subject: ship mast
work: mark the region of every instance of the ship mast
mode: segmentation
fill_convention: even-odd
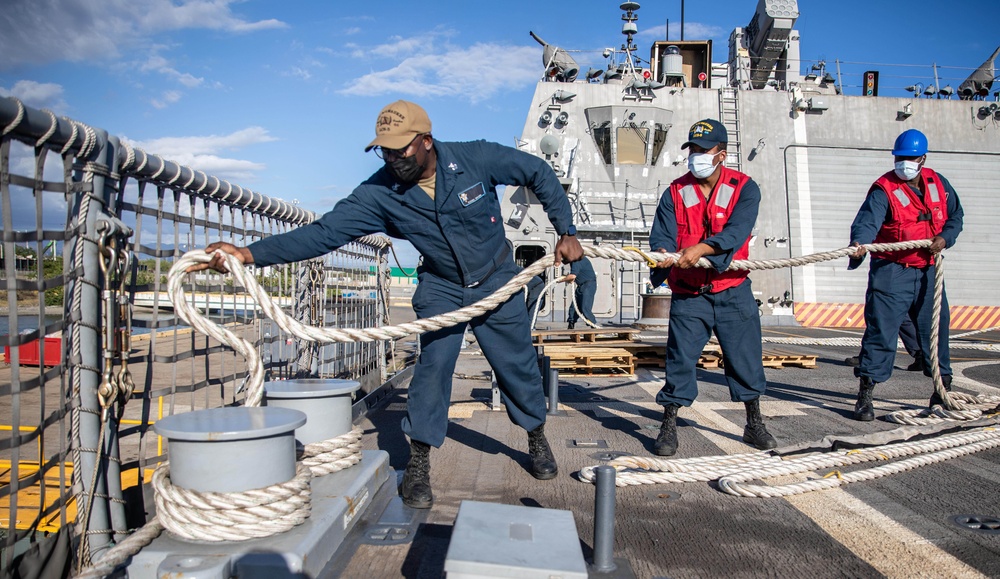
[[[626,36],[626,43],[621,46],[621,50],[626,54],[625,63],[626,71],[630,73],[633,78],[638,78],[638,74],[635,68],[633,54],[638,49],[632,40],[637,31],[636,22],[638,18],[635,13],[641,6],[636,2],[627,1],[621,4],[620,9],[626,12],[622,16],[623,23],[622,34]]]

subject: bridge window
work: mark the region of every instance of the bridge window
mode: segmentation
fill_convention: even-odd
[[[599,152],[604,160],[605,164],[612,164],[612,155],[610,122],[606,122],[601,125],[592,127],[592,134]]]
[[[669,125],[664,125],[657,122],[654,126],[654,136],[652,156],[652,165],[656,165],[665,143],[669,127]]]
[[[648,141],[649,129],[630,123],[630,125],[619,127],[617,131],[617,161],[619,165],[630,164],[646,164],[646,145]]]

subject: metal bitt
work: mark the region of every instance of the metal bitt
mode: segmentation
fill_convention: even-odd
[[[559,415],[559,397],[558,393],[559,385],[559,376],[558,369],[550,367],[548,375],[548,415]]]
[[[227,407],[193,411],[164,418],[153,426],[155,432],[169,439],[170,453],[170,474],[173,485],[198,492],[232,493],[267,487],[291,480],[296,474],[294,430],[306,423],[306,415],[298,411],[284,408]]]
[[[616,470],[610,466],[604,465],[594,468],[596,478],[595,491],[594,549],[593,570],[602,573],[608,573],[616,570],[617,566],[613,557],[615,506],[615,487]]]
[[[353,429],[352,416],[353,395],[360,387],[359,381],[339,379],[319,379],[306,378],[281,381],[264,382],[265,398],[265,406],[293,409],[303,412],[308,418],[306,424],[296,429],[295,435],[299,442],[304,445],[335,438],[348,433]]]

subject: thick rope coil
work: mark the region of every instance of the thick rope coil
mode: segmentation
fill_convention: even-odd
[[[363,431],[360,427],[356,427],[350,432],[334,438],[305,445],[301,457],[301,463],[310,469],[313,476],[321,476],[343,470],[361,462],[361,440]]]
[[[352,431],[341,436],[303,446],[296,475],[292,480],[269,487],[238,493],[200,493],[174,486],[170,483],[167,462],[154,471],[153,482],[158,516],[104,553],[94,565],[74,576],[78,579],[88,579],[106,576],[158,537],[165,528],[186,539],[210,541],[237,541],[270,536],[291,529],[309,518],[311,511],[311,492],[310,479],[346,469],[360,462],[362,429],[355,427]]]
[[[794,459],[784,467],[766,467],[720,478],[718,484],[720,489],[730,494],[747,497],[775,497],[796,495],[816,490],[822,490],[839,487],[850,483],[871,480],[1000,446],[1000,431],[990,428],[983,430],[942,436],[914,443],[902,443],[860,450],[838,451],[836,456],[829,457]],[[810,472],[819,468],[828,468],[881,460],[890,460],[902,456],[914,457],[892,463],[848,473],[836,471],[822,478],[795,483],[772,486],[761,484],[744,484],[748,481],[769,477]]]
[[[185,539],[199,541],[237,541],[266,537],[289,530],[307,520],[311,510],[310,469],[300,464],[294,479],[265,488],[235,493],[197,492],[171,485],[167,468],[157,468],[152,480],[157,508],[157,518],[164,528]]]
[[[727,456],[672,460],[633,456],[619,457],[607,463],[617,470],[616,486],[624,486],[685,482],[704,482],[717,480],[721,490],[738,496],[757,497],[786,496],[841,486],[848,483],[869,480],[995,447],[1000,445],[1000,430],[991,427],[916,441],[911,441],[853,450],[843,450],[785,458],[765,452]],[[817,470],[878,461],[886,461],[907,456],[917,457],[890,464],[848,473],[837,472],[836,478],[825,478],[776,486],[743,484],[749,481],[771,477],[805,473]],[[582,468],[578,477],[585,482],[594,482],[594,466]]]
[[[886,420],[895,423],[909,425],[922,425],[939,423],[945,421],[967,421],[979,419],[986,413],[997,407],[1000,402],[1000,396],[990,395],[972,395],[955,392],[947,392],[950,401],[954,408],[950,409],[938,404],[931,408],[901,410],[886,414]]]

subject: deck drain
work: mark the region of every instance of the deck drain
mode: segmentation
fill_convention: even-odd
[[[597,439],[566,439],[566,446],[569,448],[594,449],[601,448],[609,448],[605,440]]]
[[[950,518],[951,522],[962,528],[980,533],[989,534],[1000,534],[1000,518],[978,515],[957,515]]]
[[[663,491],[651,491],[647,493],[649,497],[658,500],[665,500],[669,501],[676,500],[680,498],[680,494],[675,492]]]
[[[593,454],[589,456],[597,460],[605,461],[609,461],[619,457],[626,456],[631,456],[631,454],[629,453],[617,451],[606,451]]]
[[[593,396],[589,397],[588,401],[595,402],[606,402],[611,400],[610,398],[602,396]]]

